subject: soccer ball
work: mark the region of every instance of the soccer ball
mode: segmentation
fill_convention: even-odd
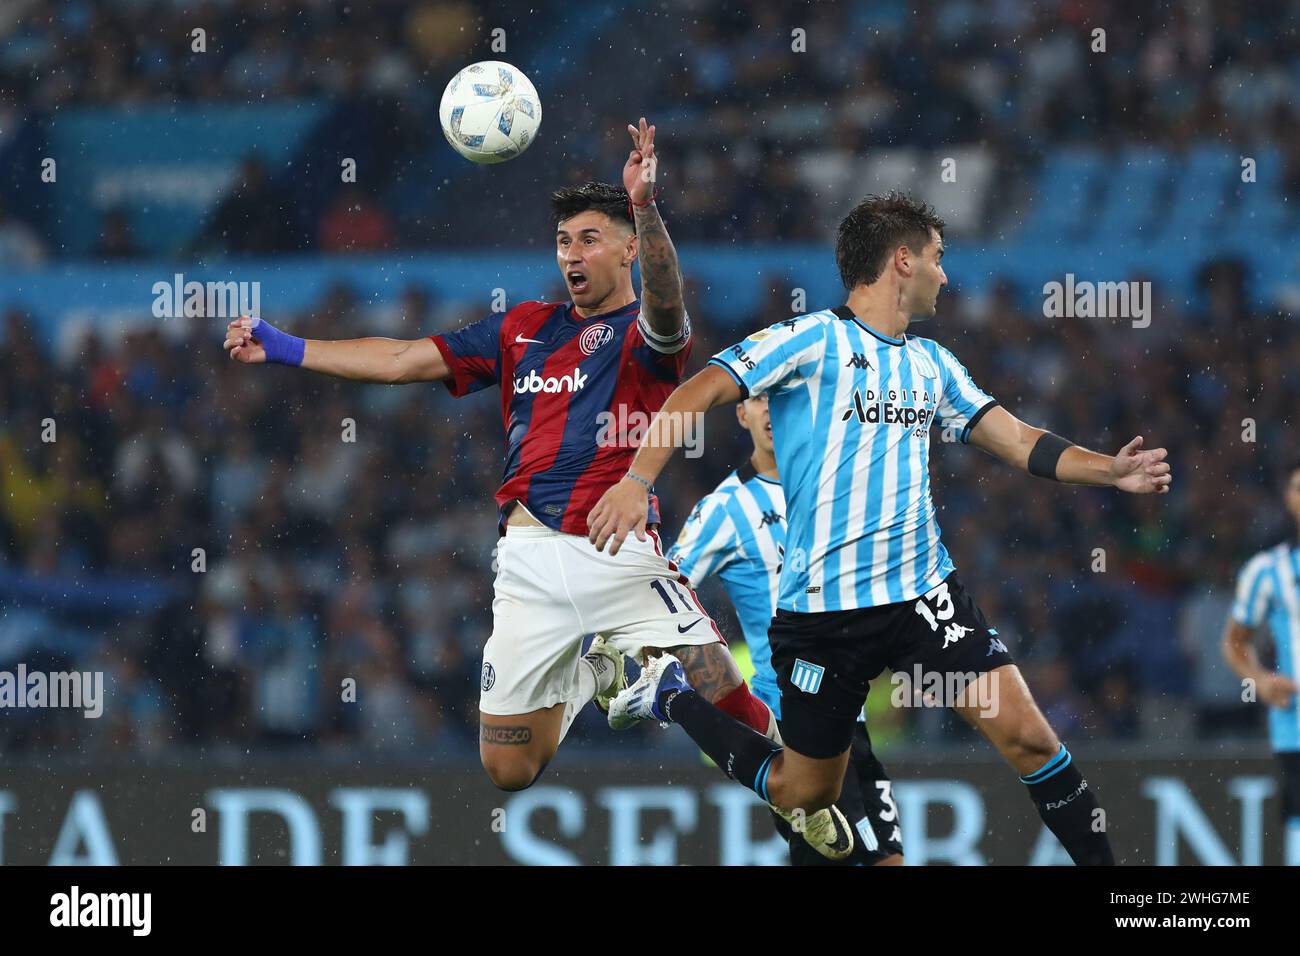
[[[463,68],[447,85],[440,103],[440,121],[445,136],[454,149],[470,161],[487,164],[503,162],[521,154],[533,140],[541,121],[541,105],[536,90],[524,74],[509,64],[497,61],[482,61]]]

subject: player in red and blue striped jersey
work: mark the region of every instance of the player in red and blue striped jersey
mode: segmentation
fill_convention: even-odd
[[[521,790],[537,780],[582,707],[593,698],[602,709],[625,684],[624,655],[671,649],[700,695],[762,734],[774,733],[776,723],[767,707],[750,693],[711,618],[659,544],[657,502],[652,496],[648,530],[616,556],[599,552],[589,544],[586,516],[605,491],[625,477],[637,444],[634,434],[652,418],[683,376],[692,340],[677,255],[655,203],[655,128],[642,119],[638,127],[628,126],[634,144],[623,171],[623,187],[594,183],[555,192],[556,256],[571,299],[566,303],[527,302],[446,335],[408,341],[374,338],[334,341],[304,340],[280,331],[257,318],[230,323],[225,344],[232,358],[244,362],[278,362],[355,380],[391,383],[443,381],[455,396],[498,385],[507,444],[504,480],[496,495],[501,514],[491,636],[484,647],[480,704],[480,755],[490,779],[503,790]],[[808,817],[804,838],[829,859],[852,852],[852,832],[835,809]],[[640,262],[641,296],[634,291],[631,267]],[[597,635],[585,656],[581,636]]]
[[[575,303],[526,302],[450,334],[432,336],[452,372],[445,385],[457,397],[494,385],[501,386],[501,413],[508,443],[503,482],[496,495],[504,523],[513,502],[520,502],[542,525],[569,534],[586,534],[586,515],[604,490],[624,476],[633,445],[620,439],[616,423],[634,421],[658,408],[682,377],[691,346],[689,320],[685,319],[678,332],[660,339],[636,300],[612,310],[583,313]],[[608,193],[612,207],[626,202],[615,188],[588,186],[558,194],[557,206],[581,206]],[[566,263],[566,281],[588,283],[582,260],[575,255],[571,265]],[[573,217],[583,223],[608,214],[585,210]],[[657,519],[657,500],[652,497],[652,508]],[[581,225],[582,232],[601,228]],[[590,233],[579,240],[595,241]]]

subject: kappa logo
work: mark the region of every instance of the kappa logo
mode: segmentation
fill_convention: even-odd
[[[967,634],[974,630],[974,628],[953,623],[948,625],[945,629],[945,638],[943,648],[947,648],[951,644],[957,642]]]
[[[793,685],[808,694],[817,694],[821,686],[825,670],[823,666],[810,663],[801,659],[795,659],[790,680]]]
[[[991,656],[996,652],[1009,653],[1007,646],[997,637],[990,638],[990,645],[986,656]]]
[[[542,378],[534,368],[525,378],[514,380],[514,392],[519,393],[556,393],[564,391],[578,391],[586,384],[588,377],[579,369],[558,378],[552,377]]]
[[[760,529],[778,523],[783,520],[783,516],[774,510],[763,511],[758,528]]]
[[[600,348],[613,340],[614,330],[609,324],[599,323],[583,330],[579,339],[579,347],[585,355],[590,355]]]
[[[860,369],[867,369],[874,370],[874,367],[865,354],[854,352],[845,367]]]

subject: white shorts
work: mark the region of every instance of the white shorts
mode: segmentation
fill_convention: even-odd
[[[585,635],[601,635],[626,655],[638,656],[643,649],[711,644],[723,638],[683,576],[659,549],[658,535],[648,530],[645,543],[630,532],[616,556],[597,551],[586,537],[558,532],[546,527],[507,525],[505,536],[499,540],[493,606],[494,629],[484,648],[481,681],[480,712],[496,716],[521,715],[571,699],[575,692],[575,669]]]

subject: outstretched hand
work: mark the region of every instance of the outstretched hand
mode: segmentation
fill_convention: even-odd
[[[1165,460],[1168,451],[1164,448],[1142,450],[1143,438],[1139,435],[1123,447],[1113,460],[1111,466],[1112,484],[1123,491],[1136,494],[1168,493],[1172,479],[1169,465]]]
[[[633,146],[623,171],[623,182],[632,201],[636,203],[643,203],[653,194],[657,167],[657,158],[654,144],[655,126],[647,124],[646,118],[640,117],[639,126],[628,125],[627,129],[632,139]]]

